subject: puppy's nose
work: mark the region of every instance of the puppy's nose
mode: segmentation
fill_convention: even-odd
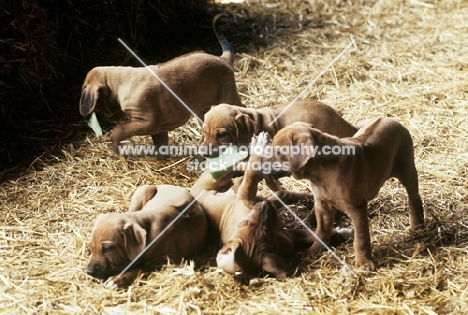
[[[211,158],[218,157],[220,152],[220,150],[218,146],[208,145],[203,145],[199,147],[199,152],[203,157],[207,158]]]
[[[217,152],[210,152],[212,153],[203,154],[201,155],[205,158],[214,158],[219,157],[219,153]]]
[[[95,272],[94,269],[89,269],[88,267],[87,272],[87,274],[93,276],[94,277],[95,276]]]
[[[100,268],[97,266],[93,265],[89,265],[87,269],[87,274],[94,277],[98,277],[97,276],[100,272]]]

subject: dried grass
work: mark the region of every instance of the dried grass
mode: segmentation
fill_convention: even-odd
[[[351,35],[357,41],[357,50],[347,54],[308,91],[308,97],[320,99],[333,106],[352,122],[379,115],[391,115],[402,121],[412,133],[428,227],[425,236],[409,235],[405,192],[396,180],[389,181],[369,206],[372,242],[378,268],[376,272],[352,276],[327,252],[314,259],[298,258],[299,268],[297,275],[282,281],[260,277],[249,281],[232,277],[214,268],[213,251],[192,263],[176,266],[167,265],[163,269],[140,277],[129,290],[109,291],[84,273],[87,260],[85,248],[95,218],[100,213],[126,210],[132,192],[140,185],[147,183],[168,183],[189,187],[199,174],[185,170],[187,160],[158,161],[151,158],[122,158],[109,153],[103,140],[81,134],[76,139],[85,139],[65,146],[59,155],[45,154],[36,160],[27,173],[1,184],[0,197],[0,309],[1,313],[104,314],[307,314],[459,314],[468,311],[468,222],[466,218],[468,190],[468,93],[466,76],[468,60],[467,35],[468,8],[465,1],[361,1],[349,2],[316,0],[300,5],[292,1],[277,2],[261,1],[244,6],[227,6],[237,19],[264,16],[265,25],[256,24],[256,29],[270,45],[256,50],[241,49],[236,60],[236,76],[240,92],[248,106],[260,107],[292,100],[320,70],[346,46]],[[199,127],[192,121],[171,134],[173,142],[192,144],[196,142]],[[353,249],[349,243],[336,248],[336,254],[350,264],[353,260]],[[306,190],[306,184],[287,179],[284,184],[291,189]],[[149,143],[149,137],[139,137],[131,141]],[[282,213],[289,226],[295,225],[287,214]],[[305,207],[297,206],[300,216],[306,215]]]

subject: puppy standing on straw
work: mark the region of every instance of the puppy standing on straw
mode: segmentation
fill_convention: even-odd
[[[273,150],[281,147],[306,146],[312,149],[293,155],[276,154],[272,159],[289,163],[293,177],[297,179],[309,179],[315,199],[315,213],[317,221],[316,234],[328,245],[334,232],[333,227],[335,209],[341,210],[349,216],[355,228],[354,242],[355,258],[355,266],[372,271],[376,269],[372,258],[367,207],[367,202],[375,198],[384,182],[391,177],[397,177],[408,193],[410,226],[412,230],[424,229],[424,212],[421,199],[418,192],[418,176],[414,162],[413,143],[409,131],[395,119],[386,118],[376,118],[364,123],[362,128],[351,138],[339,138],[322,132],[309,124],[296,122],[279,131],[272,141]],[[310,255],[316,255],[322,246],[316,240],[309,250]],[[329,148],[333,151],[341,154],[327,154],[325,148]],[[343,149],[350,149],[348,155]]]
[[[213,19],[213,27],[223,50],[222,56],[215,56],[201,52],[195,52],[184,55],[164,63],[143,67],[97,67],[88,72],[82,87],[80,103],[80,114],[86,118],[94,112],[99,112],[106,116],[110,116],[118,112],[123,112],[128,118],[128,122],[119,124],[113,129],[111,137],[111,146],[115,153],[119,153],[118,148],[120,141],[136,135],[151,135],[155,146],[168,145],[168,132],[186,123],[193,113],[202,125],[201,119],[211,106],[225,102],[242,106],[236,87],[233,66],[234,55],[231,46],[219,29],[218,22],[220,14]]]

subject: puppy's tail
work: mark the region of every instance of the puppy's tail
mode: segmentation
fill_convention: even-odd
[[[219,41],[221,45],[223,53],[222,52],[221,58],[225,58],[229,61],[231,65],[233,65],[234,59],[234,52],[231,45],[227,40],[224,35],[221,31],[219,27],[218,22],[221,17],[227,17],[227,15],[225,14],[217,14],[213,19],[213,27],[215,34]]]

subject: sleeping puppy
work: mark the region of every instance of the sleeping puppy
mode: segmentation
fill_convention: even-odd
[[[219,15],[214,18],[213,27],[224,52],[220,57],[200,52],[190,53],[161,64],[146,67],[96,67],[88,73],[82,87],[80,103],[80,113],[85,118],[94,112],[101,113],[106,116],[111,116],[116,113],[123,113],[128,122],[119,124],[112,130],[111,139],[111,146],[115,153],[119,153],[118,148],[120,141],[136,135],[151,135],[156,147],[168,144],[168,132],[186,123],[193,113],[201,120],[212,105],[226,102],[242,106],[236,87],[233,68],[234,55],[231,46],[219,29],[217,24]],[[186,108],[154,75],[155,73],[190,109]]]
[[[409,131],[395,119],[385,117],[372,119],[364,123],[362,128],[352,137],[341,138],[325,133],[309,124],[298,122],[291,124],[278,132],[271,143],[274,153],[272,160],[288,163],[293,177],[297,179],[309,179],[315,199],[314,209],[317,222],[316,234],[327,244],[333,233],[332,227],[336,208],[350,217],[355,229],[354,245],[355,255],[355,266],[372,271],[376,269],[372,257],[367,208],[367,203],[375,197],[386,180],[392,177],[398,178],[408,193],[410,226],[412,230],[424,229],[424,211],[418,189],[418,176],[414,161],[413,144]],[[296,155],[280,153],[281,148],[290,148],[300,146],[312,148]],[[316,255],[322,246],[318,241],[309,249],[310,255]]]
[[[163,264],[168,257],[175,262],[179,262],[184,258],[191,258],[204,247],[207,230],[207,222],[205,214],[200,206],[186,189],[170,185],[146,185],[137,189],[132,198],[128,212],[122,213],[101,214],[95,224],[88,247],[90,252],[90,256],[87,271],[89,275],[101,279],[107,279],[105,286],[109,288],[113,288],[129,286],[141,271],[149,271]],[[118,276],[136,257],[140,257],[126,272]],[[184,211],[184,212],[169,228],[169,224]]]

